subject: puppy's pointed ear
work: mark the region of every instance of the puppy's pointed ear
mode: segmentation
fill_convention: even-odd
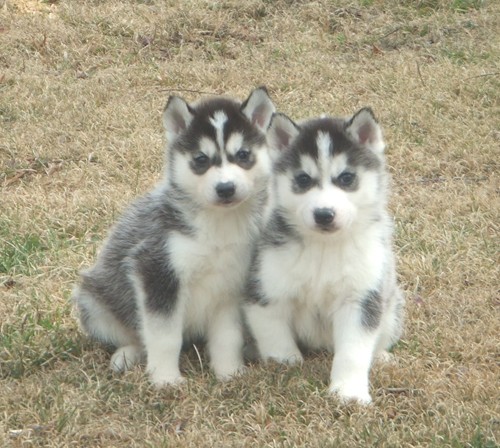
[[[170,96],[164,109],[163,116],[163,122],[168,141],[171,142],[176,139],[179,135],[186,130],[193,118],[194,114],[193,110],[182,98],[175,96]]]
[[[284,114],[278,113],[274,113],[266,137],[271,159],[274,163],[279,158],[282,153],[290,148],[294,140],[300,132],[300,127]]]
[[[346,123],[345,128],[348,135],[357,143],[377,153],[382,153],[385,148],[385,143],[383,139],[382,131],[375,117],[371,108],[362,108]]]
[[[278,113],[273,114],[271,123],[267,133],[267,141],[270,148],[275,151],[282,152],[290,147],[293,141],[300,131],[300,127],[284,114]]]
[[[248,98],[242,103],[241,110],[248,119],[263,132],[266,132],[271,120],[272,115],[275,111],[275,107],[269,96],[266,88],[263,86],[252,91]]]

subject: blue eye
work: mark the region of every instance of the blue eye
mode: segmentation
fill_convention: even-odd
[[[201,168],[207,166],[209,162],[209,158],[205,154],[201,153],[197,155],[193,159],[196,166]]]
[[[354,173],[349,172],[345,172],[341,174],[340,174],[337,179],[337,183],[342,187],[348,187],[352,185],[356,178],[356,174]]]
[[[236,154],[235,156],[238,162],[246,162],[248,161],[250,157],[250,153],[248,150],[244,149],[240,149]]]
[[[307,173],[303,172],[295,176],[295,181],[298,186],[303,189],[309,188],[312,184],[313,180]]]

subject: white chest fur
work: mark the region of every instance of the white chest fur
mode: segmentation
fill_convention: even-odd
[[[240,213],[233,213],[208,212],[199,215],[196,221],[196,232],[192,235],[173,234],[168,238],[167,249],[174,268],[180,280],[180,299],[185,307],[186,317],[186,326],[198,331],[204,327],[207,321],[220,304],[227,301],[241,301],[242,291],[250,259],[250,244],[254,236],[253,221],[244,211]]]
[[[356,300],[356,296],[377,287],[381,279],[387,252],[379,231],[375,229],[358,235],[341,238],[334,237],[318,238],[300,242],[292,242],[278,249],[265,250],[262,256],[262,263],[260,269],[260,279],[266,295],[276,300],[290,300],[298,302],[307,307],[318,307],[323,310],[334,311],[335,303],[340,300]]]

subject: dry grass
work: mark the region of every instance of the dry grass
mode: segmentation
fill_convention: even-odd
[[[499,288],[500,4],[492,0],[392,0],[244,1],[70,1],[0,0],[0,445],[5,446],[408,446],[495,447],[500,443],[500,305]],[[395,350],[396,362],[372,369],[373,407],[341,406],[325,393],[331,359],[324,353],[309,357],[303,367],[253,366],[247,375],[228,384],[218,384],[191,352],[183,356],[182,363],[190,382],[179,390],[154,391],[140,368],[119,378],[108,371],[108,354],[79,334],[68,299],[79,269],[91,263],[110,223],[131,199],[149,188],[160,176],[162,161],[161,110],[170,91],[194,100],[202,92],[246,95],[253,86],[266,83],[279,109],[297,119],[321,113],[348,114],[365,105],[372,105],[385,129],[389,144],[388,159],[394,180],[391,206],[396,218],[399,270],[408,298],[406,335]]]

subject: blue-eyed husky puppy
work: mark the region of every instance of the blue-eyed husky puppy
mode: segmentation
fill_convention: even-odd
[[[392,225],[386,209],[387,180],[383,152],[385,147],[381,130],[370,109],[364,108],[347,120],[335,118],[318,118],[297,125],[281,113],[274,116],[268,132],[268,144],[277,157],[274,167],[274,177],[265,227],[253,258],[247,289],[249,300],[246,310],[247,319],[262,358],[286,362],[300,362],[303,358],[297,344],[313,349],[326,348],[334,352],[330,391],[339,395],[342,400],[356,400],[363,403],[370,403],[368,376],[373,357],[383,353],[401,337],[403,298],[396,281],[395,265],[391,244]]]
[[[160,386],[177,383],[183,380],[179,368],[179,356],[183,342],[188,338],[205,337],[211,366],[218,378],[225,379],[237,373],[242,366],[242,347],[241,308],[244,285],[250,259],[251,245],[259,230],[270,167],[264,135],[275,109],[264,87],[253,91],[243,104],[228,98],[216,97],[191,105],[178,97],[172,96],[165,107],[163,118],[168,143],[166,151],[167,163],[165,176],[155,189],[137,200],[128,208],[112,230],[93,267],[81,274],[81,283],[73,293],[83,329],[96,340],[112,344],[117,348],[111,359],[111,368],[116,371],[126,370],[146,356],[148,372],[153,384]]]

